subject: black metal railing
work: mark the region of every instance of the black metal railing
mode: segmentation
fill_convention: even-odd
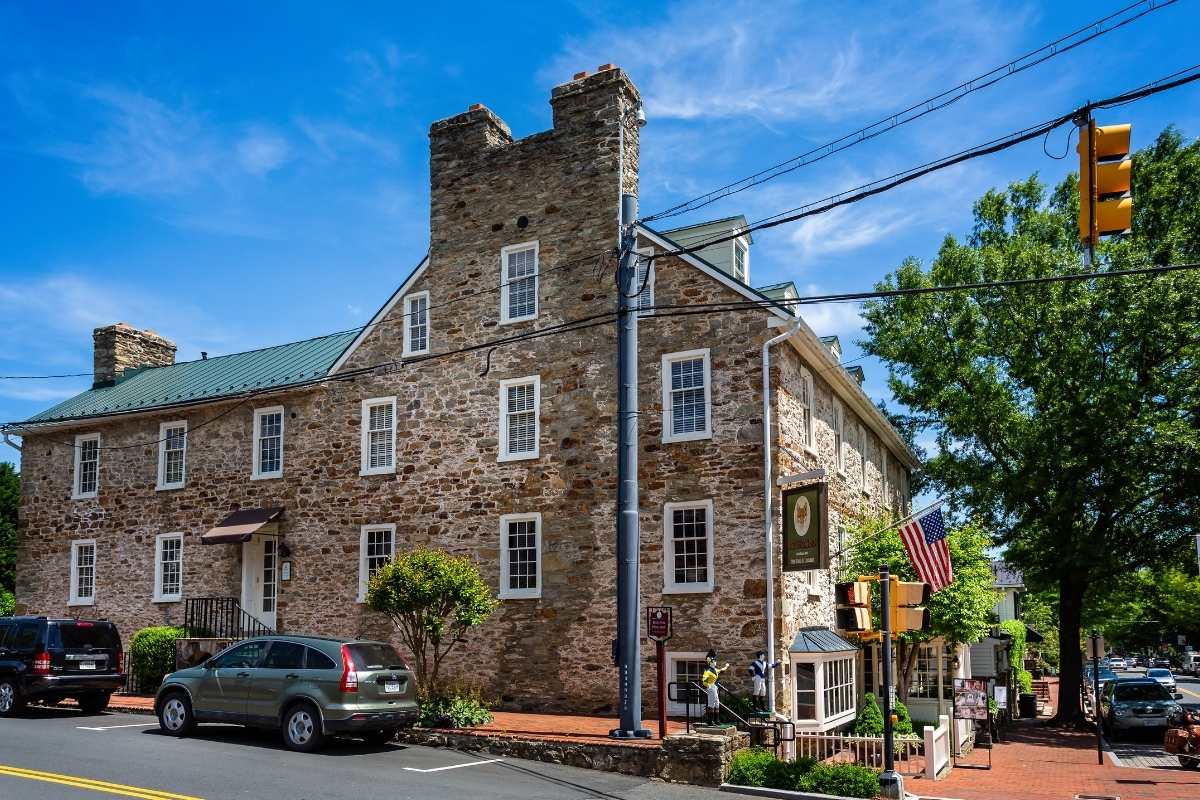
[[[738,731],[749,732],[753,745],[773,748],[778,753],[780,745],[785,742],[795,741],[795,728],[792,722],[785,720],[759,718],[755,716],[745,717],[735,711],[733,707],[742,705],[746,702],[745,698],[732,692],[718,682],[718,692],[721,699],[717,720],[721,724],[732,724]],[[688,733],[694,724],[707,720],[707,693],[701,685],[695,682],[681,681],[668,684],[668,700],[684,706]]]
[[[241,639],[275,633],[274,629],[265,624],[243,609],[236,598],[226,597],[208,597],[206,598],[190,598],[185,601],[184,627],[188,637],[231,639]]]

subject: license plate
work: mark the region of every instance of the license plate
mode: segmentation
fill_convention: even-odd
[[[384,683],[384,693],[400,693],[400,683],[397,681],[388,681]]]
[[[96,663],[93,661],[83,661],[78,664],[80,670],[96,670]]]

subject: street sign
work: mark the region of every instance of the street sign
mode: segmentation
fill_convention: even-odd
[[[783,518],[783,572],[828,568],[827,484],[822,482],[782,491]]]
[[[673,636],[672,615],[672,607],[647,607],[647,634],[650,639],[657,642],[665,642]]]
[[[1104,657],[1105,653],[1105,644],[1103,636],[1099,635],[1092,635],[1089,639],[1089,658],[1096,659],[1100,659]]]

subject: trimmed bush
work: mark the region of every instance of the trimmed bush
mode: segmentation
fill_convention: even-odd
[[[149,692],[157,689],[165,675],[175,670],[176,647],[174,641],[187,635],[183,628],[168,626],[154,626],[139,630],[133,637],[129,646],[129,668],[135,676],[143,692]]]
[[[897,720],[893,726],[893,734],[898,735],[912,734],[913,730],[913,726],[911,717],[907,708],[898,698],[892,713],[896,714]]]
[[[751,748],[737,751],[732,758],[730,771],[727,779],[728,783],[742,786],[761,787],[768,787],[768,778],[773,777],[777,769],[778,762],[773,751],[762,748]],[[774,785],[770,788],[782,788]]]
[[[881,709],[874,693],[866,693],[862,706],[859,710],[852,730],[853,734],[861,736],[882,736],[884,722]]]
[[[15,607],[15,596],[5,588],[0,587],[0,616],[10,616],[14,613]]]
[[[419,697],[420,712],[418,725],[428,728],[465,728],[477,726],[492,722],[493,716],[486,706],[479,691],[475,689],[456,689],[434,697]]]
[[[845,797],[862,798],[874,798],[878,795],[880,788],[878,773],[868,768],[853,764],[816,764],[799,779],[797,790]]]

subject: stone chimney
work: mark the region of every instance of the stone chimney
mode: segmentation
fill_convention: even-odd
[[[151,330],[138,330],[123,321],[116,324],[94,329],[94,376],[93,388],[97,388],[114,385],[130,371],[146,367],[170,366],[175,363],[176,345]]]

